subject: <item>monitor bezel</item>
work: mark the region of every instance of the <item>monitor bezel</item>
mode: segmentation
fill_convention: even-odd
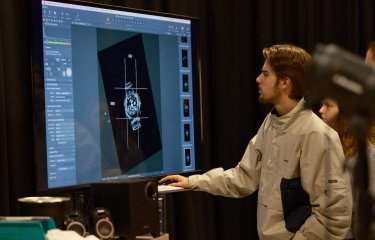
[[[47,169],[46,133],[45,110],[43,54],[42,21],[42,0],[32,0],[31,28],[32,32],[31,59],[32,83],[33,119],[34,129],[34,156],[36,168],[36,190],[38,194],[44,195],[48,193],[67,193],[73,191],[80,191],[90,186],[90,183],[48,188]],[[50,0],[54,2],[72,4],[76,4],[84,6],[95,7],[157,16],[176,18],[183,19],[191,21],[192,70],[192,77],[194,81],[192,92],[193,94],[194,134],[195,160],[195,170],[184,172],[175,172],[162,175],[148,176],[137,177],[140,179],[148,178],[160,178],[166,175],[173,174],[189,175],[202,172],[203,150],[203,122],[202,99],[202,90],[199,43],[199,19],[195,17],[132,8],[92,2],[73,0]]]

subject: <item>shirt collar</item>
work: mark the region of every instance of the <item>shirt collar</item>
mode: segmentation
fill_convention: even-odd
[[[294,121],[290,121],[292,120],[297,116],[296,114],[302,110],[304,109],[304,105],[305,101],[303,97],[294,108],[286,114],[282,115],[284,116],[279,116],[275,108],[272,109],[270,118],[273,123],[279,125],[287,125],[283,127],[285,128],[284,129],[292,123]],[[288,123],[290,124],[287,124]]]

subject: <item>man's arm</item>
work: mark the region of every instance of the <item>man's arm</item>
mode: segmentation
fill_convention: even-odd
[[[243,156],[242,159],[235,168],[232,168],[225,171],[221,168],[216,168],[201,175],[193,175],[189,177],[189,187],[196,188],[208,192],[214,195],[219,195],[231,197],[244,197],[258,190],[261,165],[261,160],[259,154],[255,149],[254,145],[256,138],[255,136],[249,143]]]

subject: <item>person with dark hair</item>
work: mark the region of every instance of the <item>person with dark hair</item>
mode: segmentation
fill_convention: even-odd
[[[331,127],[338,132],[343,148],[346,160],[350,159],[357,155],[358,151],[355,136],[350,133],[349,124],[349,116],[341,111],[340,110],[338,102],[331,98],[327,98],[323,100],[322,105],[319,111],[321,115],[322,120],[328,124]],[[369,147],[373,148],[375,144],[372,134],[371,128],[369,128],[368,135],[368,139]],[[375,192],[375,188],[373,191]]]
[[[350,122],[350,116],[346,113],[344,109],[340,109],[339,104],[337,101],[331,98],[326,98],[322,101],[322,105],[319,110],[322,120],[325,122],[339,134],[340,140],[343,147],[345,158],[345,165],[349,170],[353,193],[353,197],[354,205],[353,210],[352,227],[346,239],[353,239],[354,235],[359,235],[357,225],[359,221],[356,212],[358,212],[359,204],[360,204],[357,199],[359,190],[355,182],[355,166],[357,163],[359,157],[357,140],[349,126]],[[371,121],[369,121],[369,125],[367,131],[367,153],[366,151],[368,171],[366,175],[368,178],[368,191],[373,199],[375,195],[375,127]],[[368,46],[364,64],[375,67],[375,41],[372,41]]]
[[[325,122],[339,134],[340,140],[343,147],[345,158],[345,165],[349,172],[352,186],[354,206],[353,210],[352,227],[350,232],[347,237],[347,239],[353,239],[354,235],[360,235],[356,226],[359,222],[357,214],[360,203],[358,201],[358,193],[359,189],[355,183],[359,179],[355,179],[355,169],[359,156],[356,136],[354,136],[349,126],[350,117],[342,110],[340,110],[338,102],[330,98],[326,98],[322,101],[322,105],[319,110],[322,120]],[[367,159],[368,173],[364,176],[368,176],[368,188],[367,190],[374,199],[375,195],[375,150],[374,146],[375,142],[372,134],[374,127],[369,127],[367,134]],[[368,212],[368,209],[364,210]]]
[[[262,50],[265,61],[260,74],[256,80],[258,85],[259,101],[263,103],[271,103],[274,107],[266,117],[256,135],[251,139],[241,160],[235,167],[230,169],[216,168],[200,175],[193,175],[186,177],[179,175],[170,175],[163,178],[159,182],[175,181],[172,186],[196,189],[216,195],[231,197],[244,197],[258,190],[257,224],[258,234],[261,240],[284,239],[344,239],[350,228],[352,208],[352,195],[349,174],[343,169],[344,157],[343,150],[337,132],[330,128],[312,111],[304,107],[305,83],[305,72],[311,64],[311,57],[305,50],[290,44],[277,44]]]

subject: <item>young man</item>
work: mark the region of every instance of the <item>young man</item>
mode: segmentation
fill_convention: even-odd
[[[343,239],[350,228],[352,205],[351,188],[348,174],[343,171],[343,164],[344,156],[338,135],[310,110],[304,108],[304,90],[303,86],[304,74],[311,61],[310,55],[302,49],[289,44],[272,46],[263,50],[265,62],[260,75],[256,79],[259,91],[259,99],[261,103],[272,103],[275,108],[267,115],[256,136],[250,140],[242,159],[236,167],[225,171],[221,168],[217,168],[200,175],[193,175],[187,178],[180,175],[171,175],[159,180],[163,182],[173,180],[171,185],[202,190],[212,194],[233,197],[244,197],[259,189],[258,198],[257,223],[259,237],[263,240],[279,239]]]

